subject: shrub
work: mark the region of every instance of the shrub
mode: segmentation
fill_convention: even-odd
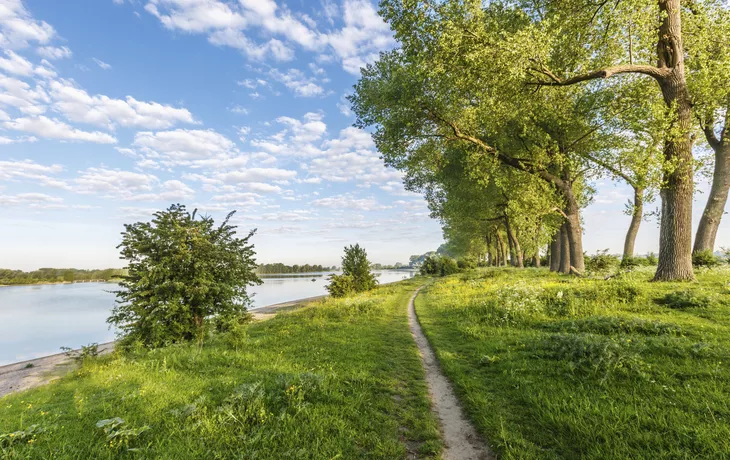
[[[477,266],[477,261],[475,258],[471,257],[466,257],[459,259],[457,262],[458,268],[462,270],[468,270],[475,269]]]
[[[235,315],[245,313],[250,302],[246,287],[262,283],[256,275],[255,251],[249,241],[254,232],[250,232],[243,238],[237,237],[236,228],[228,222],[234,213],[229,213],[219,226],[211,217],[196,217],[197,211],[187,212],[185,206],[176,204],[164,211],[155,213],[152,221],[126,225],[119,248],[122,256],[128,263],[128,275],[123,277],[117,294],[117,303],[107,321],[116,327],[125,343],[138,342],[151,347],[203,338],[211,319],[219,315]]]
[[[619,258],[614,255],[608,254],[609,249],[603,249],[605,250],[597,251],[595,255],[587,257],[586,262],[586,269],[591,272],[605,272],[619,266]]]
[[[342,258],[342,275],[331,275],[329,279],[330,283],[326,288],[332,297],[343,297],[354,292],[363,292],[374,288],[378,283],[374,273],[370,270],[371,264],[367,257],[365,249],[356,244],[344,248],[344,254]]]
[[[438,255],[431,255],[425,259],[421,267],[420,272],[422,275],[445,276],[459,272],[459,267],[456,261],[450,257]]]
[[[721,261],[715,256],[711,250],[701,250],[703,251],[698,251],[692,254],[692,262],[695,267],[713,268],[721,264]]]
[[[658,264],[658,259],[656,254],[652,252],[648,254],[645,258],[647,265],[652,266],[657,266]]]
[[[642,265],[642,259],[638,257],[624,257],[621,261],[620,266],[621,268],[626,269],[632,269]]]
[[[691,308],[704,308],[712,304],[712,299],[705,294],[700,294],[687,290],[685,291],[677,291],[667,294],[659,300],[659,303],[669,308],[681,310]]]
[[[354,281],[353,276],[342,274],[343,275],[332,274],[329,278],[329,284],[325,286],[330,296],[339,298],[340,297],[344,297],[355,292]]]
[[[682,331],[681,327],[677,325],[653,320],[648,320],[637,318],[627,318],[607,316],[592,316],[585,318],[559,321],[546,324],[545,329],[558,332],[581,333],[593,333],[605,335],[623,334],[638,334],[650,336],[671,335],[681,335]]]

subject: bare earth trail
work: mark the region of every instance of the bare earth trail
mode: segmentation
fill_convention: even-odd
[[[420,353],[426,374],[426,380],[432,402],[433,410],[440,422],[445,448],[443,454],[443,460],[481,460],[494,458],[488,447],[481,439],[472,425],[465,416],[450,383],[441,370],[435,355],[428,342],[421,328],[416,315],[414,301],[421,288],[419,288],[410,299],[408,309],[409,326]]]

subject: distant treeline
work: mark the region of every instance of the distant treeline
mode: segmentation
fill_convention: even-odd
[[[333,271],[336,267],[329,267],[321,265],[312,265],[308,264],[300,265],[286,265],[282,263],[273,263],[269,264],[262,264],[258,266],[257,273],[262,274],[273,274],[296,273],[321,272],[324,271]]]
[[[109,281],[125,275],[125,269],[98,269],[92,270],[74,269],[42,268],[34,271],[26,272],[20,270],[0,269],[0,285],[36,284],[45,283],[87,281]]]

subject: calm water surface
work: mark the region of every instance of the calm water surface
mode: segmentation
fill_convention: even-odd
[[[0,287],[0,365],[57,353],[61,346],[78,347],[94,342],[102,343],[114,340],[114,331],[109,330],[106,320],[114,304],[114,295],[109,292],[117,287],[114,283],[77,283],[72,284]],[[254,308],[303,298],[326,294],[324,287],[327,282],[327,272],[303,275],[267,275],[262,285],[249,288],[253,295]],[[378,271],[380,283],[392,282],[413,276],[413,271]]]

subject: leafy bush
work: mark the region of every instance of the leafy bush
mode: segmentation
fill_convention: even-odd
[[[340,275],[332,274],[328,277],[329,283],[325,287],[330,296],[338,298],[347,296],[355,292],[354,280],[352,276],[344,274]]]
[[[716,267],[722,263],[714,254],[711,250],[701,250],[703,251],[698,251],[692,254],[692,262],[695,267],[699,267],[712,268]]]
[[[618,257],[614,255],[608,254],[608,248],[603,250],[597,251],[595,255],[587,257],[585,261],[586,269],[591,272],[606,272],[618,266],[620,262]]]
[[[79,363],[80,363],[90,358],[93,358],[98,356],[100,352],[98,348],[98,343],[93,343],[83,346],[78,350],[74,350],[69,347],[60,347],[62,351],[64,351],[66,356],[70,358]]]
[[[425,259],[421,267],[420,272],[422,275],[441,276],[445,276],[457,273],[460,271],[457,262],[450,257],[438,255],[431,255]]]
[[[667,294],[659,300],[659,303],[669,308],[681,310],[691,308],[705,308],[713,303],[712,299],[708,295],[687,290],[683,291],[677,291]]]
[[[652,266],[657,266],[658,264],[658,258],[656,254],[652,252],[648,254],[645,258],[647,265]]]
[[[152,221],[126,225],[119,248],[122,256],[128,263],[128,275],[123,277],[117,296],[117,303],[107,321],[116,327],[125,344],[136,342],[152,347],[203,338],[211,319],[219,315],[233,316],[245,313],[250,302],[246,287],[262,283],[255,273],[254,246],[248,243],[254,231],[243,238],[237,237],[236,227],[228,223],[234,213],[229,213],[219,226],[211,217],[196,218],[197,211],[187,212],[185,206],[177,204],[155,214]]]
[[[477,268],[477,261],[475,258],[471,257],[466,257],[462,258],[457,261],[457,265],[460,270],[469,270]]]
[[[345,248],[342,260],[342,275],[331,275],[329,279],[330,283],[326,288],[332,297],[343,297],[354,292],[363,292],[374,288],[378,283],[374,273],[370,271],[371,264],[367,257],[365,249],[360,247],[358,243]]]
[[[624,257],[621,261],[620,266],[621,268],[626,269],[632,269],[642,265],[642,259],[638,257]]]
[[[124,426],[126,423],[123,419],[116,417],[111,419],[100,420],[96,423],[96,427],[102,429],[111,448],[125,448],[130,451],[138,450],[129,447],[131,443],[139,437],[143,433],[149,430],[149,426],[125,428]]]

